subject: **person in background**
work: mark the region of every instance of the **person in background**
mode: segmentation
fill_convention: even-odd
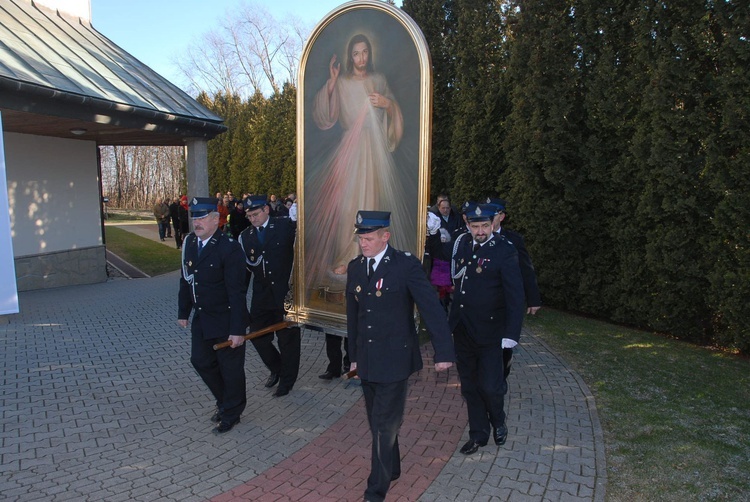
[[[161,241],[165,241],[166,231],[168,225],[169,211],[169,206],[165,204],[163,199],[157,199],[153,208],[153,213],[155,217],[158,227],[159,236]]]
[[[180,237],[179,248],[181,248],[185,237],[190,232],[189,209],[188,203],[186,194],[180,197],[180,203],[178,207],[178,218],[180,229]]]
[[[318,376],[319,378],[328,381],[341,377],[342,373],[342,363],[343,365],[343,372],[348,372],[350,368],[349,352],[348,347],[348,337],[342,336],[331,333],[325,333],[325,340],[326,354],[329,362],[324,373]],[[342,338],[343,340],[344,351],[342,355]]]
[[[449,198],[446,194],[442,194],[437,197],[436,205],[428,211],[438,219],[428,217],[430,221],[439,221],[440,242],[443,248],[442,256],[434,256],[430,253],[431,261],[431,266],[428,272],[431,283],[437,291],[442,304],[447,314],[449,310],[453,292],[453,286],[450,274],[450,258],[445,258],[451,255],[454,242],[459,235],[467,231],[460,213],[452,208]]]
[[[169,210],[170,218],[173,228],[176,247],[178,249],[180,249],[182,240],[181,229],[180,231],[179,213],[178,209],[180,204],[179,199],[176,197],[172,199],[169,205]]]
[[[542,304],[535,271],[531,258],[525,246],[524,240],[521,234],[503,226],[503,222],[507,222],[508,218],[506,207],[506,203],[502,198],[486,197],[486,203],[494,206],[496,210],[496,214],[493,219],[493,231],[504,237],[513,244],[518,253],[520,267],[523,279],[527,314],[534,315],[538,312]],[[503,351],[503,360],[506,381],[510,373],[514,348],[505,348]]]

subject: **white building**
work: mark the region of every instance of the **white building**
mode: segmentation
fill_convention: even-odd
[[[18,291],[105,281],[107,276],[101,212],[101,190],[98,145],[184,145],[187,150],[188,194],[208,193],[206,142],[226,130],[221,119],[95,30],[90,23],[90,0],[0,0],[0,114],[7,180],[7,209],[13,248],[12,263],[0,264],[0,283],[12,278],[14,264]],[[4,205],[0,193],[0,212]]]

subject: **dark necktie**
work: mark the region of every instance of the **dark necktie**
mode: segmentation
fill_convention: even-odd
[[[198,241],[198,255],[199,257],[201,253],[204,246],[201,240],[199,238]]]
[[[374,272],[375,259],[374,258],[370,258],[368,262],[368,278],[370,278],[373,276]]]
[[[258,232],[258,238],[261,244],[264,243],[264,228],[262,225],[260,228],[259,226],[257,230]]]
[[[482,246],[478,243],[475,243],[473,247],[473,253],[476,253],[481,247]]]

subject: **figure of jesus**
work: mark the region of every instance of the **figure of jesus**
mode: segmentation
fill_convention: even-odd
[[[374,70],[372,45],[365,35],[357,34],[348,43],[344,72],[335,54],[331,57],[328,67],[328,80],[315,96],[313,108],[313,118],[316,126],[323,130],[332,128],[338,122],[343,132],[338,145],[328,157],[323,158],[317,175],[307,182],[306,190],[316,195],[316,202],[308,205],[306,224],[306,262],[311,265],[306,287],[310,290],[325,286],[343,288],[346,280],[346,269],[348,262],[359,254],[358,246],[351,231],[352,225],[351,216],[361,209],[390,211],[393,226],[400,231],[392,237],[396,248],[406,249],[410,247],[405,237],[415,232],[415,223],[410,220],[408,201],[416,198],[417,194],[407,194],[398,177],[398,168],[392,154],[398,147],[403,135],[404,127],[402,112],[384,76]]]

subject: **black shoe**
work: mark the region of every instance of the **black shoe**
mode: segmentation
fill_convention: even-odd
[[[276,385],[279,381],[279,375],[276,373],[271,373],[268,378],[265,384],[265,388],[270,388]]]
[[[161,242],[164,242],[166,240],[164,238],[160,238]]]
[[[319,375],[319,378],[325,380],[332,380],[333,378],[337,378],[341,377],[341,374],[336,374],[330,371],[327,371],[323,374]]]
[[[229,422],[222,420],[219,424],[213,431],[216,434],[222,434],[230,431],[234,426],[240,422],[240,418],[237,418],[236,420]]]
[[[289,393],[291,389],[280,385],[277,389],[275,393],[272,395],[275,397],[281,397],[289,394]]]
[[[401,475],[400,471],[399,473],[396,473],[392,474],[391,481],[394,481],[399,479]]]
[[[500,427],[493,429],[493,435],[494,441],[496,445],[503,445],[506,443],[508,431],[506,425],[504,424]]]
[[[217,423],[221,422],[222,416],[222,415],[221,411],[217,410],[213,415],[210,420],[211,420],[211,422]]]
[[[471,439],[465,443],[460,450],[460,454],[461,453],[465,455],[470,455],[477,452],[479,448],[485,446],[487,442],[481,443]]]

